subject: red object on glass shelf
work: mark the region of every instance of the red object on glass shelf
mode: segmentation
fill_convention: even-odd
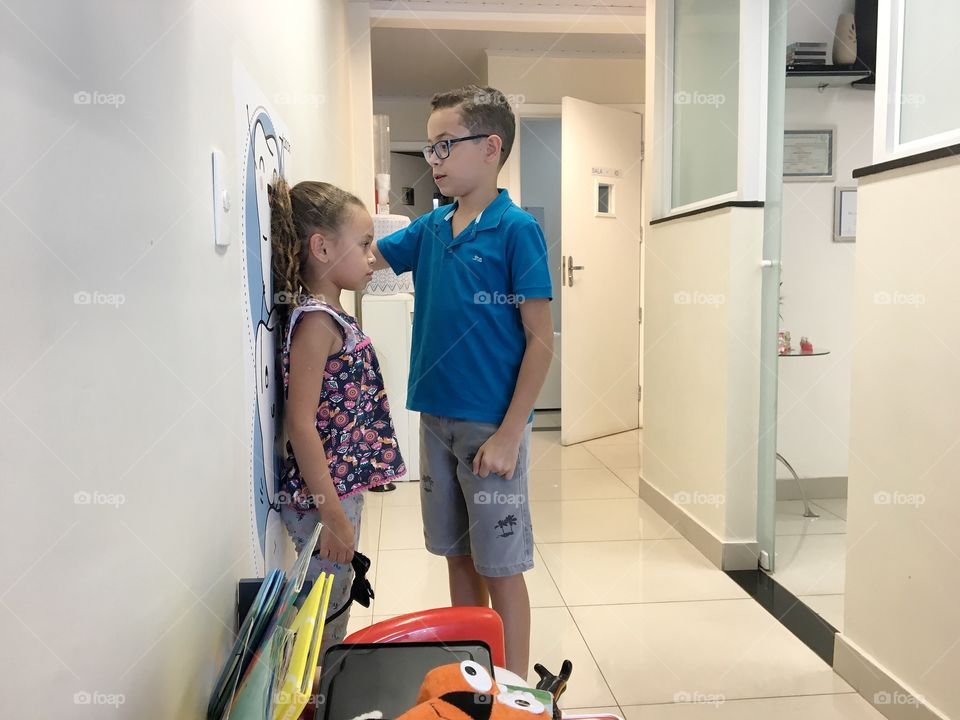
[[[802,353],[809,353],[813,352],[813,345],[806,337],[802,337],[800,341],[800,349]]]
[[[489,608],[460,606],[432,609],[394,617],[356,631],[343,640],[343,644],[394,642],[476,640],[484,641],[490,648],[494,665],[505,668],[505,653],[503,623],[498,613]]]

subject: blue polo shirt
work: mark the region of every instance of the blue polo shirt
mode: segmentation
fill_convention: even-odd
[[[512,398],[526,344],[518,303],[530,298],[553,298],[545,238],[535,218],[514,204],[505,189],[500,189],[497,197],[454,239],[451,221],[457,205],[442,206],[414,221],[406,228],[379,240],[376,245],[396,274],[413,271],[415,306],[407,404],[409,409],[430,414],[497,424],[501,423]]]

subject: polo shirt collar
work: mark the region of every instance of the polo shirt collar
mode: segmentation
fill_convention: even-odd
[[[498,194],[488,206],[482,210],[480,214],[473,222],[476,226],[475,232],[496,228],[499,224],[506,210],[511,206],[512,201],[506,188],[498,188]],[[437,220],[438,225],[442,222],[450,222],[459,204],[457,201],[444,212],[438,215]],[[454,244],[459,244],[465,240],[468,233],[464,233],[459,240],[455,240]]]

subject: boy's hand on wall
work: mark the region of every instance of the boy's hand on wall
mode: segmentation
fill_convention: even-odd
[[[518,460],[521,435],[515,436],[498,429],[480,448],[473,459],[473,472],[480,477],[485,478],[491,473],[503,476],[506,480],[512,480]]]

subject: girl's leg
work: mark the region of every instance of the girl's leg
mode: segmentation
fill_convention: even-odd
[[[308,567],[307,579],[316,582],[321,573],[333,574],[334,580],[327,615],[331,615],[346,603],[349,598],[354,574],[350,564],[337,564],[318,557],[312,557]],[[305,544],[320,518],[316,511],[302,512],[283,506],[281,513],[297,552],[303,552]],[[320,653],[321,660],[327,648],[342,641],[345,636],[350,613],[349,609],[332,622],[325,625]],[[359,544],[360,526],[363,504],[363,492],[341,501],[348,518],[354,526],[355,534],[355,543]]]
[[[328,617],[345,605],[349,601],[354,574],[351,564],[341,565],[315,559],[319,566],[323,564],[335,575],[327,613]],[[346,636],[351,607],[327,625],[325,625],[320,653],[320,659],[330,646],[341,643]],[[345,512],[355,531],[355,548],[362,551],[359,547],[361,517],[364,504],[364,493],[359,493],[341,501]]]

